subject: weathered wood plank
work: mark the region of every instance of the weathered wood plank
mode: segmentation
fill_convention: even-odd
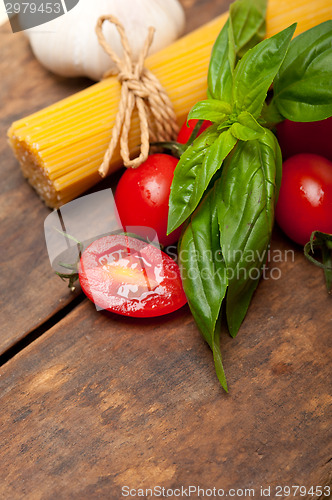
[[[186,14],[186,31],[189,32],[210,21],[210,20],[228,10],[229,6],[232,2],[232,0],[180,0],[181,4],[184,6]]]
[[[210,351],[202,340],[186,307],[168,317],[139,321],[99,312],[86,300],[63,320],[4,366],[1,373],[1,413],[0,420],[3,476],[0,486],[0,497],[14,499],[74,499],[121,498],[121,486],[149,488],[159,485],[169,488],[193,485],[209,488],[254,488],[258,498],[260,486],[272,487],[270,498],[275,498],[276,485],[331,485],[331,373],[330,369],[332,317],[331,298],[326,294],[321,274],[296,251],[294,263],[288,253],[288,262],[271,262],[275,277],[281,273],[280,279],[267,279],[260,284],[247,318],[235,341],[225,334],[222,339],[225,366],[230,386],[230,395],[223,393],[215,377]],[[273,249],[279,249],[283,255],[289,246],[277,236]]]
[[[12,34],[8,24],[0,28],[0,45],[1,49],[0,70],[1,77],[0,98],[1,104],[0,117],[0,155],[1,159],[0,178],[0,214],[1,262],[0,285],[1,317],[0,354],[37,327],[73,299],[56,277],[52,275],[44,242],[43,221],[50,211],[45,207],[22,176],[18,165],[7,143],[6,133],[12,121],[36,110],[85,87],[89,81],[83,79],[68,81],[55,77],[43,69],[32,56],[26,40],[22,33]]]
[[[2,480],[0,484],[0,497],[14,499],[67,499],[121,498],[121,486],[174,488],[193,484],[208,488],[254,488],[258,498],[260,486],[293,485],[326,485],[332,483],[331,440],[331,337],[332,323],[331,298],[326,294],[322,275],[296,251],[295,259],[270,264],[281,271],[281,278],[262,281],[238,338],[234,341],[225,334],[222,340],[225,366],[230,387],[230,395],[223,394],[215,377],[210,351],[201,339],[187,308],[162,319],[138,321],[98,312],[87,300],[2,368],[0,382],[1,411],[0,422]],[[4,141],[4,132],[14,119],[59,99],[87,85],[88,81],[65,81],[49,75],[34,61],[22,35],[11,35],[6,27],[0,30],[2,119],[0,133],[1,141],[1,236],[3,243],[0,283],[2,304],[0,348],[4,350],[72,299],[63,283],[51,274],[44,245],[42,223],[48,212],[22,178],[17,165]],[[182,0],[188,7],[188,29],[193,29],[224,10],[222,1]],[[274,247],[283,253],[292,246],[276,231]],[[277,498],[273,489],[269,498]]]

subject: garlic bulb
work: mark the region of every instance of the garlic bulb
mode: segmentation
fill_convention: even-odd
[[[81,76],[87,76],[94,80],[100,80],[105,73],[114,68],[114,64],[99,45],[95,32],[95,28],[98,18],[102,15],[112,14],[123,24],[134,56],[137,57],[143,45],[148,33],[148,27],[153,26],[156,30],[149,54],[155,52],[168,45],[178,37],[184,28],[184,12],[178,0],[80,0],[76,6],[64,15],[49,22],[40,27],[31,28],[25,31],[29,39],[33,51],[37,59],[48,69],[57,74],[68,77]],[[108,42],[120,58],[123,54],[119,35],[115,26],[106,22],[103,27],[103,31]]]

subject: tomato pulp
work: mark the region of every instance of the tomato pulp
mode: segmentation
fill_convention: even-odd
[[[171,186],[178,159],[166,154],[154,154],[149,156],[145,162],[136,169],[127,169],[122,176],[118,184],[115,194],[115,201],[121,223],[124,229],[135,226],[143,226],[154,229],[156,232],[160,243],[165,246],[175,243],[178,239],[181,233],[181,227],[169,235],[167,234],[168,206]],[[148,236],[142,234],[143,238]]]
[[[308,242],[313,231],[319,231],[332,234],[332,163],[324,157],[312,154],[300,154],[291,157],[283,163],[283,171],[281,187],[278,202],[276,208],[276,219],[279,225],[290,238],[299,244],[304,245]]]
[[[183,289],[178,265],[167,255],[158,248],[141,240],[124,235],[109,235],[101,238],[93,242],[83,253],[80,261],[79,272],[79,278],[82,289],[86,296],[100,308],[123,315],[135,317],[150,317],[164,315],[180,308],[187,302]]]

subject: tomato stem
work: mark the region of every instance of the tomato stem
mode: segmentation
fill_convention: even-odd
[[[64,281],[68,280],[68,287],[72,290],[70,291],[74,292],[76,288],[74,285],[74,283],[78,280],[79,276],[79,274],[77,273],[66,274],[58,272],[55,273]]]
[[[160,148],[170,151],[171,155],[179,159],[186,149],[186,145],[184,144],[179,143],[175,141],[161,141],[159,142],[152,142],[151,141],[150,146],[154,146]]]
[[[65,237],[67,244],[69,249],[70,247],[69,240],[74,241],[77,245],[78,256],[77,261],[73,264],[58,262],[61,267],[74,271],[71,273],[64,273],[56,272],[57,275],[64,281],[68,280],[68,286],[72,292],[76,290],[75,289],[74,283],[78,280],[79,276],[78,271],[78,265],[81,258],[82,253],[83,249],[83,244],[76,238],[72,236],[65,231],[61,231],[55,227],[53,227],[58,233]],[[65,229],[64,223],[62,218],[63,217],[59,215],[61,223],[62,228]],[[60,213],[59,209],[57,213]]]
[[[203,123],[203,120],[198,120],[188,140],[185,144],[185,149],[192,145],[192,144],[197,137],[201,127]]]
[[[170,151],[172,155],[179,159],[184,152],[189,148],[197,137],[204,120],[198,120],[188,140],[185,144],[180,143],[176,141],[172,141],[150,142],[150,146],[160,147]]]

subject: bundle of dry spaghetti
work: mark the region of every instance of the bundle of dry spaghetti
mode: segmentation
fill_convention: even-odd
[[[109,145],[120,99],[121,85],[116,77],[110,77],[85,90],[40,111],[13,123],[8,132],[10,144],[21,166],[23,173],[47,205],[53,208],[60,206],[81,194],[100,180],[98,171]],[[188,111],[197,101],[206,98],[206,84],[208,65],[213,44],[221,28],[228,18],[226,13],[206,25],[185,36],[161,51],[145,59],[145,65],[160,81],[172,102],[179,124],[183,122]],[[271,36],[294,22],[298,23],[297,34],[331,18],[331,0],[316,0],[314,5],[306,0],[270,0],[267,13],[267,36]],[[129,139],[129,149],[131,154],[137,154],[140,143],[140,131],[137,113],[133,118]],[[118,147],[112,157],[109,173],[123,165]]]

